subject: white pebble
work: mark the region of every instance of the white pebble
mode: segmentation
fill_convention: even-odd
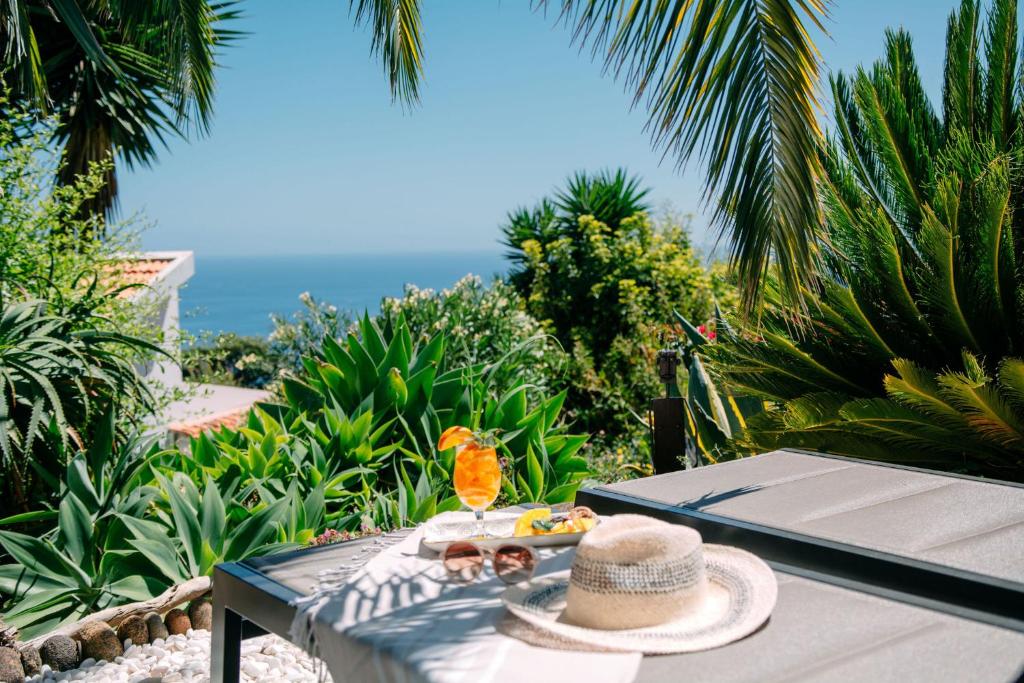
[[[126,646],[124,654],[110,662],[85,659],[77,670],[56,673],[44,664],[40,674],[25,679],[27,683],[40,683],[58,681],[86,681],[92,683],[209,683],[211,638],[207,630],[194,630],[185,635],[177,635],[148,644]],[[295,683],[317,683],[312,661],[304,652],[282,639],[268,635],[242,642],[241,683],[263,683],[286,680]]]

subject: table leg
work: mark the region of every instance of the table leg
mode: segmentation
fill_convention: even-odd
[[[215,587],[213,606],[213,628],[211,646],[211,683],[239,683],[240,677],[240,654],[242,635],[242,617],[225,606],[222,599],[218,599],[218,594]]]

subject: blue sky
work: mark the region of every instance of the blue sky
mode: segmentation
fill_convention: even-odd
[[[696,213],[695,231],[702,242],[706,221],[700,213],[701,168],[695,163],[683,173],[651,148],[643,129],[644,111],[630,109],[631,98],[586,55],[571,46],[569,33],[549,16],[529,11],[530,0],[425,0],[426,76],[421,106],[408,112],[391,103],[382,70],[369,56],[369,35],[353,29],[346,0],[243,0],[245,18],[235,26],[251,34],[223,53],[212,133],[192,142],[172,141],[153,168],[121,173],[122,214],[142,211],[155,225],[144,235],[144,246],[155,249],[192,249],[201,255],[417,252],[498,250],[499,225],[510,208],[538,200],[574,170],[624,166],[645,178],[656,204],[670,202],[676,210]],[[911,31],[927,88],[937,97],[940,89],[945,25],[953,0],[838,0],[829,23],[831,38],[819,41],[828,68],[848,70],[881,54],[883,28],[902,24]]]

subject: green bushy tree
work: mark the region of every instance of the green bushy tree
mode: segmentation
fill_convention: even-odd
[[[524,299],[527,312],[540,321],[570,354],[567,382],[573,413],[583,427],[594,432],[604,431],[613,440],[629,439],[628,450],[645,449],[646,427],[636,417],[660,391],[654,365],[655,354],[672,330],[674,308],[694,320],[710,317],[716,286],[723,293],[729,289],[719,277],[713,280],[691,245],[685,224],[671,217],[662,221],[652,220],[640,180],[621,171],[593,174],[579,173],[569,179],[565,188],[532,208],[513,210],[502,230],[513,269],[508,278]]]
[[[108,226],[106,239],[95,239],[99,219],[92,215],[83,216],[82,208],[101,190],[106,164],[100,163],[78,176],[76,182],[54,188],[52,180],[63,166],[60,157],[49,147],[48,140],[56,123],[52,118],[36,124],[34,116],[0,96],[0,291],[9,298],[34,298],[47,300],[82,289],[91,277],[105,274],[120,260],[137,248],[139,230],[136,218]],[[113,300],[100,313],[117,317],[120,324],[131,319],[126,302]]]

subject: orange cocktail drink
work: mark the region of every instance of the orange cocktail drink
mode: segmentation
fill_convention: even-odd
[[[479,535],[486,536],[483,520],[484,512],[496,499],[500,490],[502,475],[492,435],[475,433],[469,428],[459,425],[447,428],[439,439],[437,446],[438,451],[443,451],[453,447],[457,449],[453,477],[456,494],[462,503],[471,509],[475,514]]]
[[[495,448],[482,446],[471,442],[460,448],[456,455],[454,474],[454,483],[456,493],[462,503],[476,512],[481,512],[493,503],[499,493],[501,481],[501,472]]]

